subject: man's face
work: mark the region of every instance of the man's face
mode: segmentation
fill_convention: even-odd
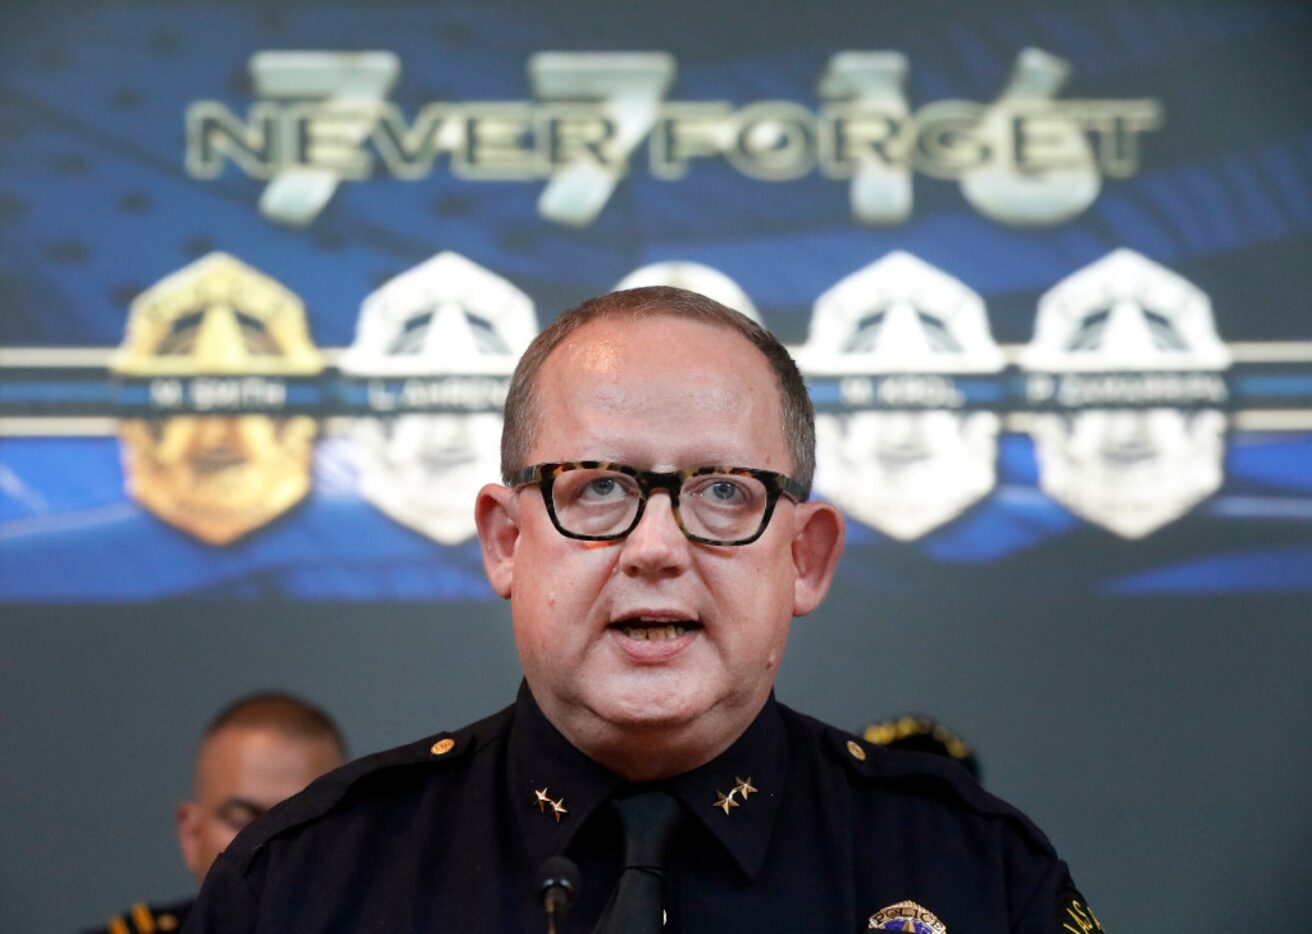
[[[343,763],[340,752],[332,740],[295,738],[269,728],[232,726],[221,730],[204,741],[196,763],[195,800],[182,803],[177,811],[177,830],[186,865],[199,882],[203,879],[215,858],[224,850],[240,830],[271,807],[303,789],[316,778]]]
[[[609,745],[675,734],[709,759],[736,738],[766,700],[783,653],[792,615],[809,612],[823,595],[833,566],[830,558],[817,587],[813,568],[799,575],[792,547],[814,512],[824,512],[834,560],[841,545],[841,521],[830,507],[781,499],[767,530],[755,543],[734,547],[705,546],[687,541],[675,521],[667,493],[653,493],[639,526],[622,541],[597,543],[564,538],[552,525],[538,488],[525,486],[516,495],[492,485],[480,497],[480,523],[490,580],[511,601],[515,636],[528,685],[547,717],[583,750],[605,761]],[[708,465],[746,466],[788,473],[793,467],[782,429],[778,385],[761,352],[734,331],[673,317],[593,321],[556,347],[538,375],[539,430],[530,447],[529,463],[603,459],[661,472]],[[490,512],[506,521],[500,534],[487,521]]]

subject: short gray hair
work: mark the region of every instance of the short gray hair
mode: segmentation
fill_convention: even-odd
[[[538,410],[536,387],[538,373],[554,349],[570,334],[594,320],[606,318],[642,318],[668,316],[693,320],[739,333],[760,350],[775,375],[779,391],[783,431],[792,458],[792,477],[809,492],[814,474],[815,452],[814,409],[802,376],[786,348],[766,329],[742,314],[700,294],[675,287],[653,286],[612,292],[586,301],[561,315],[534,339],[517,363],[507,395],[501,446],[502,482],[507,483],[526,466],[527,454],[541,425],[543,413]]]

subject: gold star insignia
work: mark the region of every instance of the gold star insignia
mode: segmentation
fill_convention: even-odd
[[[717,794],[721,797],[712,805],[722,809],[727,816],[731,808],[735,808],[740,806],[738,802],[734,799],[738,789],[732,789],[727,795],[717,790]]]
[[[563,797],[558,800],[553,799],[548,795],[549,787],[534,790],[535,801],[541,813],[547,813],[547,807],[550,806],[552,814],[558,824],[561,820],[561,816],[568,813]]]
[[[752,793],[759,793],[759,790],[751,784],[751,776],[745,779],[735,777],[738,786],[733,790],[740,795],[744,801],[748,799]]]

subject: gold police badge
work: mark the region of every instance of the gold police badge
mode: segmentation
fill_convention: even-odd
[[[214,253],[168,276],[143,293],[131,304],[125,338],[112,363],[117,375],[149,379],[151,399],[163,399],[189,413],[156,419],[126,419],[120,425],[128,493],[158,517],[208,543],[226,544],[280,516],[309,492],[315,423],[311,417],[261,414],[286,403],[286,377],[312,375],[323,370],[322,357],[311,342],[301,301],[280,283],[226,254]],[[261,415],[241,411],[257,407]]]
[[[906,900],[884,908],[872,915],[869,920],[868,929],[881,931],[908,932],[915,934],[947,934],[947,927],[933,913],[914,902]]]

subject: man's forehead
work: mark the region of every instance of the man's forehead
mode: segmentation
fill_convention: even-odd
[[[617,313],[588,322],[561,341],[545,361],[544,369],[557,377],[575,377],[580,384],[615,383],[628,374],[642,375],[687,373],[692,362],[703,376],[711,374],[738,376],[754,371],[770,376],[769,364],[764,355],[745,335],[724,324],[692,318],[672,312],[655,311],[639,314]]]
[[[562,342],[545,363],[539,387],[540,416],[529,460],[612,459],[656,469],[739,462],[785,469],[790,465],[782,432],[781,399],[775,375],[763,354],[745,336],[729,327],[682,316],[680,315],[616,316],[589,322]]]
[[[197,771],[201,773],[218,769],[232,768],[249,759],[339,757],[334,740],[327,736],[297,735],[273,726],[243,724],[226,726],[205,737],[198,750],[196,760]]]
[[[613,321],[605,320],[586,324],[564,341],[549,358],[547,365],[551,364],[552,358],[560,358],[560,363],[585,378],[600,379],[613,378],[619,374],[621,367],[622,346],[626,335]]]

